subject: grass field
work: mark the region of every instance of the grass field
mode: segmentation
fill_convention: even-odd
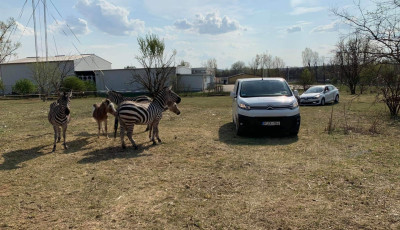
[[[92,104],[100,102],[102,98],[73,99],[71,103],[72,118],[67,133],[68,151],[58,144],[56,152],[52,154],[53,130],[46,118],[50,102],[42,102],[36,99],[28,100],[1,100],[0,106],[0,229],[251,229],[400,229],[400,123],[389,118],[382,103],[373,103],[376,98],[367,95],[355,98],[343,94],[340,103],[333,105],[300,107],[302,120],[298,137],[282,137],[271,135],[240,137],[235,136],[231,115],[231,99],[227,97],[184,97],[180,106],[181,116],[166,112],[160,124],[160,136],[164,143],[154,146],[148,140],[145,126],[136,126],[134,137],[139,146],[139,150],[134,150],[128,141],[126,151],[122,150],[119,139],[97,137],[97,123],[91,118]],[[112,129],[113,119],[109,118],[109,133]],[[329,129],[331,113],[333,118]]]

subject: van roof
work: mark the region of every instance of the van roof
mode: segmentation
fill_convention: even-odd
[[[238,82],[248,81],[252,81],[265,80],[263,81],[278,80],[285,81],[285,79],[276,77],[271,78],[269,77],[260,78],[262,77],[258,78],[249,78],[237,79]]]

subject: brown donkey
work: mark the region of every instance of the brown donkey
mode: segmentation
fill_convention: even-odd
[[[104,122],[105,130],[105,134],[108,139],[107,126],[107,120],[108,116],[107,113],[113,114],[115,117],[116,113],[116,110],[114,106],[109,99],[105,99],[101,104],[94,104],[93,106],[94,108],[93,113],[93,117],[96,121],[98,124],[98,138],[100,135],[100,130],[102,129],[101,124],[103,122]],[[104,129],[103,132],[104,134]]]

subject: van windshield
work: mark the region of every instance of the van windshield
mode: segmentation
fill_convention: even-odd
[[[254,81],[243,81],[241,85],[240,94],[241,97],[261,97],[282,96],[292,96],[291,90],[290,90],[288,86],[284,81],[278,80],[256,80]]]

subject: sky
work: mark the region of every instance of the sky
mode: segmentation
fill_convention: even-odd
[[[330,11],[335,8],[350,9],[354,4],[353,0],[128,0],[47,0],[47,40],[49,56],[85,54],[91,53],[111,62],[113,70],[130,66],[141,67],[135,58],[139,53],[137,42],[138,37],[143,37],[147,34],[155,34],[165,42],[167,56],[176,50],[175,61],[178,65],[181,61],[189,62],[192,67],[201,67],[208,59],[215,58],[219,69],[230,68],[234,62],[243,61],[247,66],[257,54],[265,53],[282,58],[287,67],[302,66],[302,52],[308,47],[327,59],[332,56],[332,51],[342,35],[350,32],[350,28],[344,24]],[[12,16],[17,22],[17,28],[10,38],[14,41],[19,41],[22,45],[17,51],[17,56],[9,60],[35,56],[34,24],[32,14],[32,0],[2,0],[0,11],[0,21],[5,21]],[[38,51],[39,56],[45,56],[45,36],[43,10],[43,0],[34,0],[35,4]]]

